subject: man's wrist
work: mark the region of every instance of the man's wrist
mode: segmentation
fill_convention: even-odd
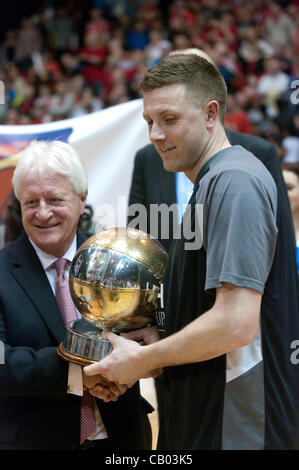
[[[148,345],[140,346],[139,356],[138,358],[140,362],[144,367],[145,373],[148,373],[155,369],[158,369],[163,367],[161,359],[157,353],[157,343],[153,343]]]

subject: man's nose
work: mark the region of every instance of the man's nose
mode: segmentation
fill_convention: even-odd
[[[44,200],[40,201],[39,205],[36,211],[36,216],[41,220],[46,220],[50,218],[53,215],[51,209],[48,204]]]
[[[150,130],[149,135],[151,141],[154,142],[160,141],[165,139],[165,134],[161,128],[161,127],[156,124],[152,124],[152,126]]]

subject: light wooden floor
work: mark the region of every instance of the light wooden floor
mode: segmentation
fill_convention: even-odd
[[[159,429],[158,423],[157,404],[156,393],[154,384],[154,380],[149,378],[150,379],[144,379],[140,380],[141,393],[144,398],[155,408],[155,411],[149,414],[149,417],[152,428],[153,440],[153,444],[152,449],[156,449],[157,440],[158,434],[158,427]]]

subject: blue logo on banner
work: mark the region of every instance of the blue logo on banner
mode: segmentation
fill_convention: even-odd
[[[29,145],[31,141],[46,141],[59,140],[64,142],[68,142],[68,140],[73,131],[73,128],[64,128],[59,130],[28,134],[0,134],[0,224],[2,223],[5,217],[6,207],[10,199],[11,189],[11,180],[17,159],[16,156]]]

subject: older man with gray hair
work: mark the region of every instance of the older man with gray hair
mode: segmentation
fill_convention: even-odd
[[[56,348],[63,337],[68,314],[78,315],[69,295],[62,288],[63,280],[67,279],[70,263],[79,246],[87,239],[89,235],[77,230],[79,218],[84,210],[87,194],[87,178],[85,169],[76,151],[68,144],[59,141],[49,142],[33,142],[22,153],[13,177],[13,185],[16,196],[20,202],[24,232],[16,241],[0,251],[0,339],[5,346],[4,362],[0,366],[0,449],[83,449],[104,450],[116,447],[120,449],[151,449],[150,428],[146,412],[146,404],[140,397],[138,385],[131,389],[106,380],[98,376],[92,380],[83,374],[80,366],[69,365],[57,357]]]

